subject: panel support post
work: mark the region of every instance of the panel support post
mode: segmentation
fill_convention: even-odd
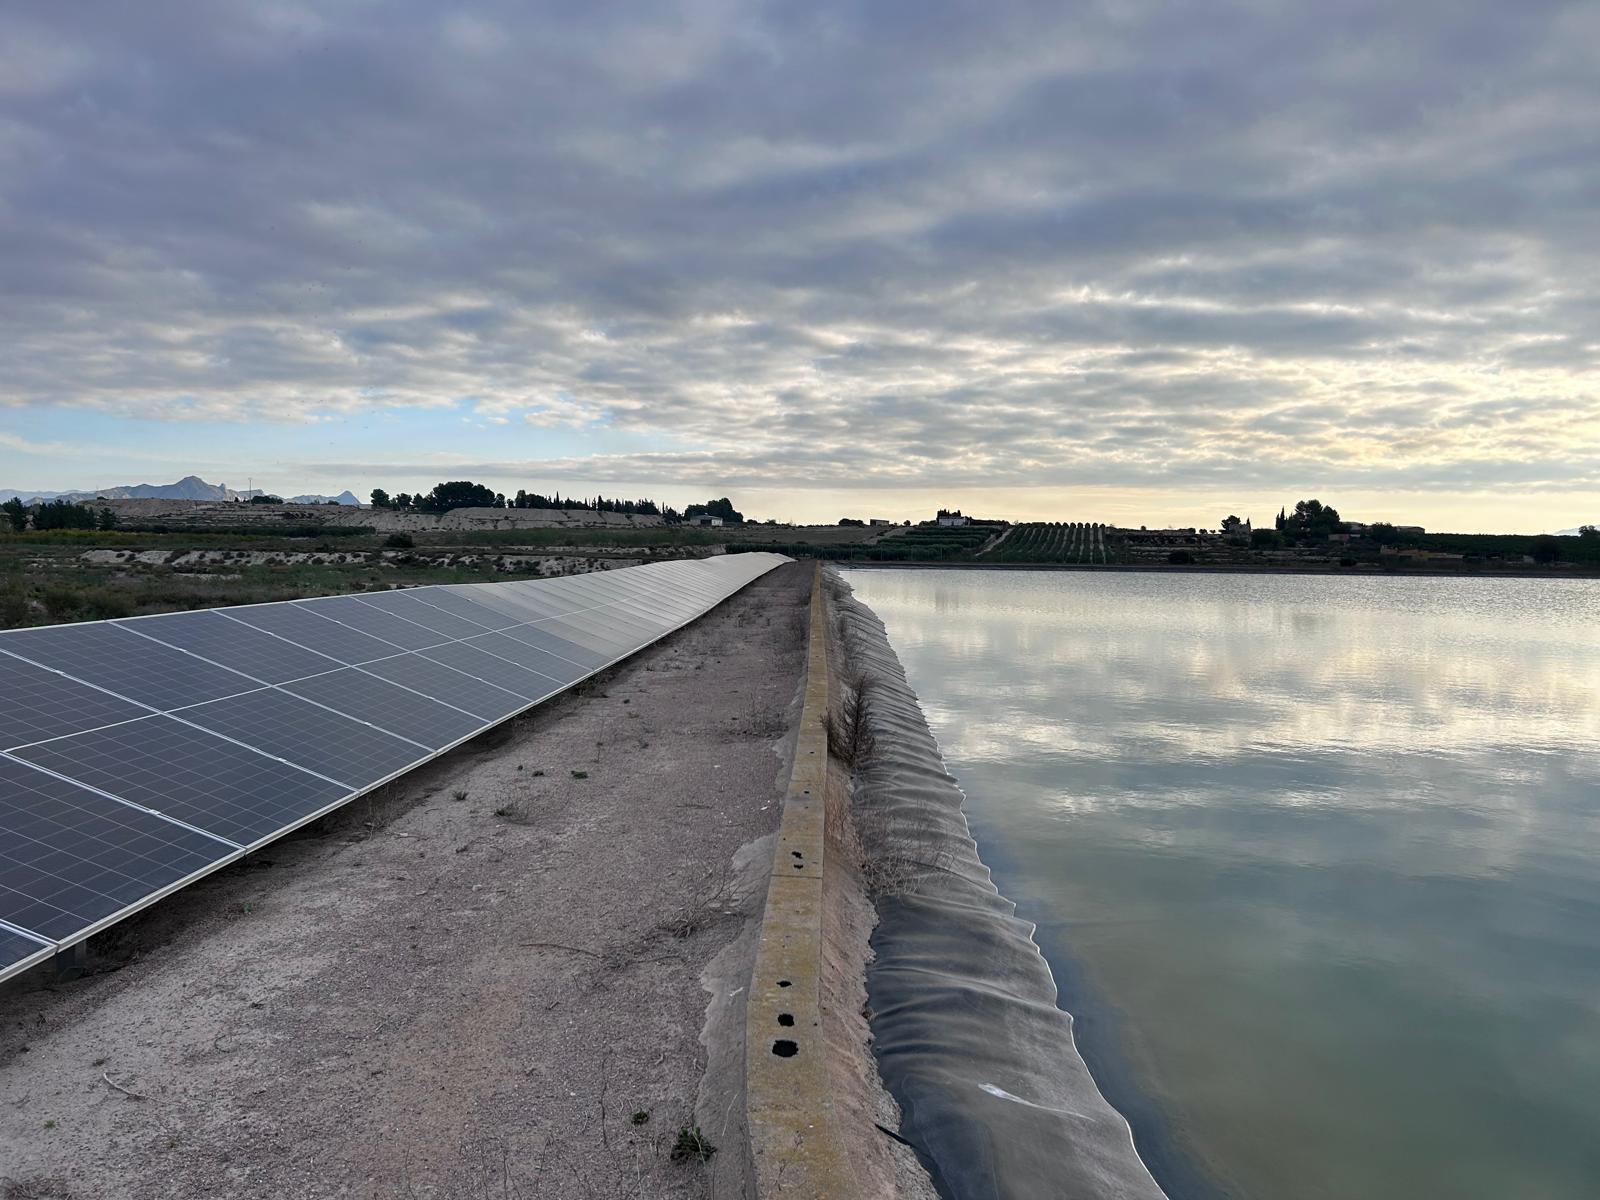
[[[70,980],[79,978],[86,973],[88,965],[87,941],[80,941],[71,946],[57,951],[52,960],[57,980]]]

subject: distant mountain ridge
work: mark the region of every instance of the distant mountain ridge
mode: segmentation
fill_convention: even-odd
[[[234,490],[221,483],[212,485],[194,474],[167,485],[140,484],[90,490],[57,492],[0,488],[0,501],[18,498],[29,504],[59,499],[74,502],[92,501],[98,499],[163,499],[205,501],[242,501],[264,493],[262,489]],[[288,502],[317,504],[331,501],[344,505],[359,506],[359,500],[348,489],[336,496],[304,495],[292,497]]]
[[[300,504],[317,504],[336,503],[342,505],[360,507],[360,500],[348,489],[335,496],[307,494],[290,497],[286,502]]]

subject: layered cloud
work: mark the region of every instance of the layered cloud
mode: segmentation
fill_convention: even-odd
[[[470,409],[501,431],[491,467],[511,474],[813,486],[1292,487],[1309,480],[1369,489],[1600,492],[1600,10],[1591,4],[1073,5],[647,3],[643,5],[151,2],[135,6],[16,3],[0,19],[0,403],[154,419],[301,422],[382,409]],[[664,450],[552,459],[538,449],[550,429],[631,435]],[[317,470],[433,468],[435,445],[404,462],[315,463]]]

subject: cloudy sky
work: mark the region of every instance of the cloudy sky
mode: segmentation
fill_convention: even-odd
[[[1347,513],[1460,528],[1554,529],[1600,518],[1600,5],[1471,0],[1352,3],[732,3],[720,0],[529,3],[7,0],[0,21],[0,485],[57,489],[202,476],[289,492],[424,488],[441,478],[688,500],[726,492],[761,517],[919,516],[936,501],[1009,517],[1206,523],[1317,494]]]

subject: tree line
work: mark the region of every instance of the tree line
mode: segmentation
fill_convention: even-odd
[[[427,493],[399,493],[392,496],[384,489],[373,489],[370,498],[372,506],[379,509],[428,513],[444,513],[456,508],[473,507],[512,509],[559,509],[663,516],[672,511],[648,499],[622,499],[597,496],[590,498],[563,497],[558,493],[548,496],[519,489],[513,498],[471,481],[451,481],[437,484]]]
[[[1552,565],[1559,562],[1600,563],[1600,529],[1593,524],[1580,526],[1577,538],[1548,535],[1432,533],[1396,526],[1386,521],[1358,526],[1362,539],[1367,543],[1400,551],[1425,550],[1462,554],[1468,561],[1524,555],[1540,565]],[[1272,549],[1295,544],[1306,545],[1327,541],[1332,535],[1352,532],[1352,527],[1333,506],[1311,499],[1297,502],[1293,509],[1280,509],[1273,529],[1255,529],[1250,540],[1255,549]],[[1239,524],[1232,515],[1222,522],[1225,529]]]
[[[675,522],[705,515],[720,517],[728,524],[742,523],[743,517],[726,497],[688,506],[683,512],[648,498],[634,499],[598,496],[583,498],[563,497],[559,492],[549,495],[519,489],[513,497],[471,481],[439,482],[428,492],[390,494],[384,489],[373,489],[369,497],[374,508],[394,511],[438,514],[461,508],[573,510],[634,515],[661,516],[666,522]]]
[[[59,499],[30,506],[25,504],[18,497],[12,497],[0,507],[13,532],[21,533],[31,528],[37,531],[56,530],[115,530],[118,525],[118,519],[114,511],[107,507],[97,509],[90,505]]]

